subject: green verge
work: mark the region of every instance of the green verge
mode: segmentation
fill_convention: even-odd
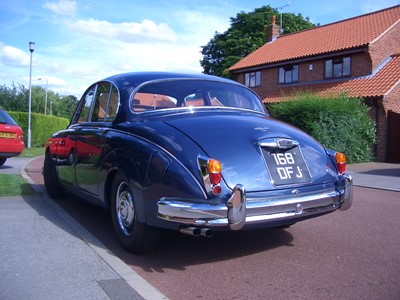
[[[29,195],[37,193],[25,179],[19,175],[9,174],[0,174],[0,197],[13,196],[18,196]],[[25,148],[19,157],[28,158],[33,158],[39,156],[44,155],[44,147],[37,148]]]
[[[8,174],[0,174],[0,197],[11,196],[29,195],[37,193],[36,191],[32,189],[31,185],[22,177],[18,175]]]
[[[25,148],[22,153],[21,153],[19,157],[27,158],[31,158],[39,156],[44,155],[45,148],[43,147],[39,147],[37,148]]]

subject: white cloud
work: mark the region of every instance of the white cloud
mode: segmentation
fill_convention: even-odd
[[[157,42],[172,42],[176,40],[176,33],[165,23],[161,23],[157,25],[154,21],[146,19],[139,23],[135,22],[112,23],[108,21],[104,21],[92,19],[87,20],[79,20],[75,22],[67,22],[67,26],[72,30],[77,31],[81,33],[93,35],[101,37],[105,40],[110,38],[125,42],[134,43]]]
[[[20,49],[0,43],[0,58],[1,62],[5,65],[16,66],[25,66],[29,65],[30,60],[29,55]]]
[[[58,15],[67,16],[75,16],[77,9],[77,3],[76,1],[66,0],[59,0],[59,2],[45,2],[43,5],[44,8],[49,10]]]

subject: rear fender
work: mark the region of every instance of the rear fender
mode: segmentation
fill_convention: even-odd
[[[126,178],[130,180],[130,184],[134,197],[138,220],[151,225],[155,221],[160,221],[157,217],[157,202],[163,197],[180,197],[192,199],[203,200],[207,199],[205,192],[201,185],[192,173],[184,165],[168,152],[156,145],[142,141],[138,141],[138,144],[126,145],[118,150],[109,153],[102,164],[105,169],[107,174],[104,186],[99,189],[103,191],[104,202],[110,207],[110,192],[114,176],[118,172],[122,173]]]

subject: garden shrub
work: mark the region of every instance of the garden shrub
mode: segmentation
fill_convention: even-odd
[[[69,124],[69,120],[65,118],[50,115],[46,115],[35,113],[31,113],[31,147],[34,148],[39,147],[43,147],[50,136],[55,132],[66,128]],[[22,129],[24,133],[24,139],[25,145],[27,145],[28,129],[28,112],[15,112],[7,111],[10,115],[18,124]]]
[[[293,125],[303,130],[312,136],[321,143],[324,147],[345,153],[349,163],[367,162],[373,160],[372,151],[372,147],[376,140],[376,136],[374,123],[368,115],[369,108],[358,98],[350,98],[345,95],[326,97],[322,98],[312,94],[298,94],[289,101],[282,102],[269,105],[270,116]]]

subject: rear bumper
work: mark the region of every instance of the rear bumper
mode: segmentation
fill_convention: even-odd
[[[275,224],[280,221],[290,223],[294,223],[302,219],[327,213],[337,210],[346,210],[350,208],[352,204],[353,194],[353,187],[351,175],[343,174],[341,177],[335,190],[312,193],[300,196],[295,194],[291,197],[279,198],[267,198],[247,199],[246,194],[245,187],[239,184],[235,186],[229,199],[224,204],[216,205],[212,205],[202,202],[187,201],[182,199],[162,198],[158,203],[158,217],[164,220],[179,223],[183,225],[206,226],[211,228],[226,227],[232,230],[241,230],[245,225],[252,224],[261,224],[268,225],[268,223]]]
[[[21,141],[9,140],[3,139],[1,140],[0,151],[0,157],[10,157],[19,156],[24,149],[24,143]]]

